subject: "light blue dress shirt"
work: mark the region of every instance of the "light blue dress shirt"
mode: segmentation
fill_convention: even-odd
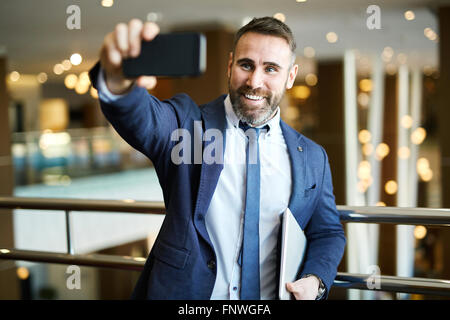
[[[246,167],[245,159],[248,140],[243,130],[239,128],[239,120],[233,110],[229,96],[224,101],[227,122],[226,131],[226,147],[224,153],[224,167],[221,174],[209,208],[206,215],[206,227],[217,256],[217,276],[211,299],[239,299],[240,285],[240,267],[237,261],[242,243],[244,214],[245,209]],[[277,242],[281,215],[287,207],[291,193],[291,166],[287,148],[280,126],[280,112],[279,107],[275,115],[268,123],[270,130],[266,132],[262,131],[259,140],[261,173],[260,210],[260,279],[261,299],[276,299],[277,273]]]

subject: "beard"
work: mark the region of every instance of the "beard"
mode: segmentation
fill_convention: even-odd
[[[265,123],[272,117],[283,97],[285,90],[274,94],[269,91],[261,89],[253,89],[246,85],[244,85],[236,89],[232,88],[229,77],[228,82],[230,100],[235,113],[240,120],[252,126],[257,126]],[[245,94],[251,95],[262,96],[264,101],[262,105],[257,107],[248,105],[245,100]]]

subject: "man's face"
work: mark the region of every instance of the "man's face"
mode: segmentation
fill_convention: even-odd
[[[231,52],[228,67],[228,81],[230,98],[233,108],[239,119],[253,126],[257,126],[262,124],[269,120],[273,115],[283,96],[286,89],[290,89],[294,82],[298,68],[297,64],[291,67],[292,54],[288,42],[284,39],[279,37],[249,32],[243,35],[239,40],[236,46],[234,56]]]

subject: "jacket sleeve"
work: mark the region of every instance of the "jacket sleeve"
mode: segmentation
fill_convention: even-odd
[[[324,157],[322,185],[319,196],[318,203],[305,230],[308,243],[305,262],[301,273],[301,277],[307,274],[313,274],[319,277],[324,284],[326,289],[325,294],[321,297],[324,299],[327,297],[336,275],[338,266],[343,256],[346,241],[344,231],[340,221],[339,213],[336,207],[333,189],[331,172],[327,154],[321,146]]]
[[[187,95],[183,94],[174,96],[172,99],[161,101],[151,95],[143,88],[134,86],[129,93],[118,97],[112,101],[100,99],[100,103],[101,109],[107,119],[123,139],[133,147],[144,154],[151,159],[154,163],[158,161],[159,157],[167,152],[172,145],[171,136],[172,132],[181,127],[188,115],[190,109],[189,106],[194,103]],[[100,64],[98,63],[90,70],[90,77],[94,87],[98,88],[97,78],[100,71]]]

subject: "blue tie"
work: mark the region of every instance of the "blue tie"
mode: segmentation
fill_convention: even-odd
[[[243,300],[260,300],[260,283],[259,260],[259,223],[260,201],[260,168],[258,138],[261,128],[254,128],[240,122],[239,125],[244,131],[249,140],[246,152],[246,162],[247,166],[246,175],[246,195],[245,206],[243,239],[240,258],[239,256],[241,268],[241,283],[240,298]]]

